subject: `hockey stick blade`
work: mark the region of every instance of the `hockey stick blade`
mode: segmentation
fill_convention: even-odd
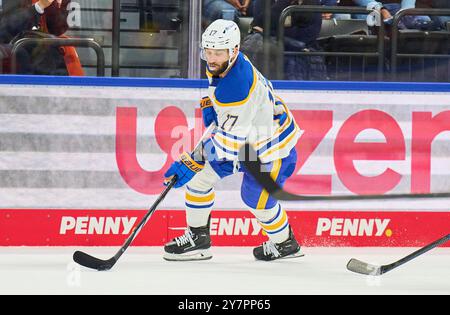
[[[150,218],[158,206],[162,201],[174,185],[177,179],[173,177],[169,184],[154,203],[148,212],[144,216],[128,237],[123,245],[119,250],[114,256],[107,260],[102,260],[80,251],[76,251],[73,255],[73,260],[77,263],[85,267],[93,269],[100,271],[106,271],[112,268],[121,256],[126,250],[138,234],[142,228],[147,222]]]
[[[92,256],[80,251],[76,251],[73,255],[73,260],[77,263],[88,268],[94,269],[100,271],[105,271],[109,270],[113,267],[117,260],[113,257],[107,260],[102,260]]]
[[[378,276],[388,272],[423,254],[434,248],[439,246],[450,240],[450,234],[449,234],[427,245],[412,253],[397,261],[390,264],[377,266],[352,258],[347,264],[347,269],[350,271],[361,274],[368,275]]]
[[[357,259],[352,258],[347,264],[347,269],[350,271],[361,274],[370,275],[377,275],[377,276],[382,274],[382,266],[378,266],[366,263]]]
[[[270,173],[266,171],[262,171],[263,164],[257,156],[256,152],[249,143],[247,143],[241,147],[239,153],[239,161],[243,164],[245,169],[251,174],[270,195],[279,200],[290,201],[341,201],[364,200],[377,200],[415,198],[413,199],[438,198],[450,198],[450,192],[442,193],[429,193],[417,194],[413,193],[395,194],[386,195],[382,194],[354,195],[324,196],[310,196],[293,194],[284,190],[271,178]]]

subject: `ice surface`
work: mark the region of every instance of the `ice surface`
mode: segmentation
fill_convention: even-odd
[[[162,260],[162,247],[131,247],[121,258],[111,271],[99,272],[81,267],[72,261],[72,255],[75,250],[82,250],[101,259],[107,259],[114,255],[119,247],[92,247],[86,248],[62,247],[58,248],[42,247],[2,247],[0,251],[0,294],[138,294],[221,295],[230,294],[267,295],[290,294],[450,294],[450,248],[438,248],[380,277],[367,276],[351,273],[345,267],[349,259],[353,257],[374,264],[385,264],[390,263],[414,251],[416,248],[303,248],[306,257],[272,262],[254,261],[251,248],[213,247],[214,258],[208,261],[186,262],[169,262]]]

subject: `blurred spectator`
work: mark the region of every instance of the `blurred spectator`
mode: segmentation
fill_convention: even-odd
[[[339,4],[339,0],[321,0],[320,3],[321,5],[326,6],[337,6]],[[322,19],[324,19],[328,20],[332,18],[333,18],[334,14],[330,13],[322,13]]]
[[[3,58],[4,73],[9,71],[9,60],[14,43],[23,38],[28,37],[42,38],[51,37],[63,37],[68,28],[67,18],[68,14],[67,7],[71,0],[14,0],[5,6],[5,0],[2,1],[5,9],[0,18],[0,58]],[[79,62],[78,55],[73,47],[50,48],[50,47],[29,46],[27,49],[20,50],[17,55],[19,67],[19,74],[26,74],[83,75],[83,71]]]
[[[320,13],[293,13],[291,19],[286,20],[288,24],[285,30],[285,37],[297,40],[302,42],[308,46],[316,40],[320,32],[322,22]],[[316,5],[320,4],[320,0],[305,0],[301,1],[295,0],[279,0],[277,1],[272,1],[273,3],[271,7],[271,27],[270,31],[271,35],[276,36],[277,32],[279,19],[283,10],[290,5],[298,5],[300,1],[302,5]],[[252,28],[257,31],[263,32],[265,15],[264,8],[264,0],[255,0],[255,5],[257,9],[252,24]]]
[[[336,6],[338,5],[340,1],[338,0],[321,0],[321,5],[328,6]]]
[[[237,22],[238,17],[243,16],[251,15],[252,7],[252,0],[203,0],[203,15],[206,20],[205,23],[209,24],[215,20],[220,19],[232,20]]]
[[[377,1],[369,0],[352,0],[357,5],[367,7],[373,7],[377,4],[381,6],[381,10],[380,10],[384,23],[388,25],[392,24],[393,20],[393,16],[400,10],[412,8],[419,8],[430,7],[431,1],[433,0],[381,0]],[[399,23],[399,29],[407,29],[430,30],[436,29],[437,25],[433,22],[431,18],[427,16],[404,16]]]
[[[438,9],[450,9],[450,1],[448,0],[429,0],[427,4],[429,5],[427,7]],[[450,22],[450,16],[431,16],[431,19],[442,29],[450,31],[450,30],[447,26],[447,23]]]
[[[321,5],[328,6],[353,6],[355,5],[352,0],[321,0]],[[333,19],[331,18],[342,20],[350,19],[352,18],[351,14],[343,14],[341,13],[337,14],[327,13],[323,13],[321,18],[328,20]]]
[[[370,0],[321,0],[321,5],[332,6],[340,5],[343,6],[353,6],[355,5],[367,7],[368,5],[377,3],[381,5],[382,7],[380,11],[382,15],[384,22],[388,24],[392,23],[393,19],[393,15],[402,9],[415,8],[437,8],[446,9],[450,8],[450,0],[382,0],[378,1]],[[450,20],[450,16],[430,16],[432,17],[424,16],[410,16],[403,19],[400,24],[400,28],[425,29],[447,29],[447,24]],[[323,16],[324,19],[330,19],[333,15],[324,13]],[[358,15],[354,17],[365,19],[366,15]]]
[[[40,29],[56,36],[63,34],[68,29],[67,18],[68,13],[67,6],[71,0],[36,0],[30,1],[18,0],[14,0],[16,5],[7,5],[0,18],[0,43],[8,43],[16,36],[25,31],[29,31],[35,29]]]
[[[270,30],[264,30],[265,13],[264,6],[264,0],[254,0],[254,19],[251,26],[251,32],[244,40],[242,46],[242,50],[257,66],[261,67],[263,47],[263,33],[269,31],[272,38],[271,44],[272,48],[272,56],[271,61],[276,60],[276,44],[273,40],[277,33],[279,19],[283,10],[290,5],[320,5],[320,0],[284,0],[272,1],[271,12],[271,26]],[[284,45],[286,51],[295,51],[299,52],[312,51],[316,51],[320,48],[316,45],[316,40],[320,33],[322,22],[321,13],[303,13],[295,12],[286,20],[285,27],[285,38]],[[326,73],[325,64],[323,58],[319,56],[284,56],[284,67],[285,79],[290,80],[322,80],[326,78]],[[274,73],[276,69],[272,69],[270,73]]]

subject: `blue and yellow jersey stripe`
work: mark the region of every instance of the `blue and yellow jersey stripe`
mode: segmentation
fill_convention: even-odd
[[[281,125],[271,137],[271,138],[264,141],[259,142],[255,144],[255,148],[257,151],[259,158],[263,159],[276,152],[283,149],[288,145],[292,145],[291,141],[295,141],[294,146],[298,136],[299,128],[297,125],[290,112],[284,104],[285,103],[281,103],[281,105],[284,106],[287,117],[286,121]]]
[[[223,152],[225,156],[230,155],[234,158],[238,156],[239,150],[246,142],[246,138],[232,135],[220,129],[219,128],[211,139],[215,147]]]

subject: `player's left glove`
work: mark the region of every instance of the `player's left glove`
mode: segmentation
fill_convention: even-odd
[[[207,96],[205,98],[204,96],[200,102],[200,107],[202,111],[202,116],[204,124],[206,128],[210,126],[213,122],[217,125],[218,125],[217,114],[213,106],[211,99]]]
[[[179,161],[174,162],[169,169],[164,175],[165,178],[164,185],[167,186],[174,175],[178,178],[174,186],[174,188],[178,188],[183,186],[187,183],[199,172],[204,168],[204,162],[200,161],[195,161],[192,157],[190,153],[184,152],[181,156]]]

